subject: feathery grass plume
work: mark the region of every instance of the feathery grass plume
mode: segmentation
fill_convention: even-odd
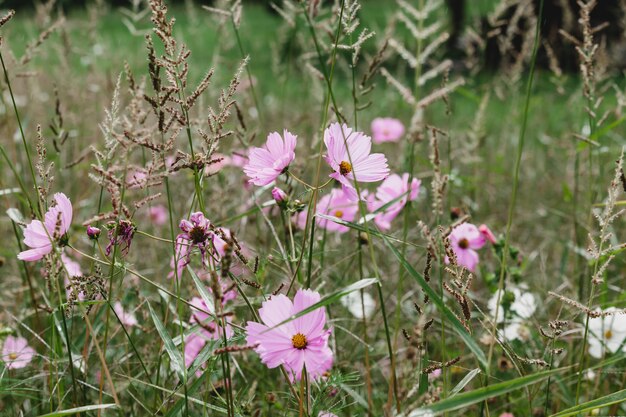
[[[445,190],[448,183],[449,177],[447,174],[443,174],[441,170],[441,163],[439,153],[438,134],[443,134],[445,133],[433,127],[429,129],[429,142],[431,151],[429,157],[433,170],[433,178],[431,182],[432,194],[432,212],[435,218],[439,217],[443,215],[443,202],[445,195]]]
[[[37,193],[41,203],[45,206],[54,178],[52,173],[54,168],[54,162],[47,163],[47,156],[46,141],[42,135],[41,126],[37,124],[37,134],[36,141],[37,159],[35,164],[35,168],[40,180],[39,184],[37,185],[38,193]]]

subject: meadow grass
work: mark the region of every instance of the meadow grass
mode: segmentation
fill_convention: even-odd
[[[444,45],[423,62],[413,65],[446,30],[446,7],[425,13],[435,2],[373,2],[336,1],[334,5],[286,2],[281,16],[257,5],[235,2],[218,2],[219,13],[192,3],[165,11],[160,0],[117,10],[96,3],[62,17],[51,8],[20,12],[0,29],[4,74],[0,104],[2,147],[0,198],[4,212],[0,226],[6,238],[0,249],[4,294],[0,316],[4,346],[0,377],[0,415],[302,415],[527,415],[620,415],[624,410],[625,309],[622,208],[626,183],[622,167],[625,98],[623,73],[594,54],[590,26],[581,18],[581,56],[588,53],[587,78],[535,66],[533,50],[544,48],[531,12],[520,62],[493,73],[482,68],[481,48],[448,65]],[[421,180],[418,198],[407,203],[388,230],[373,219],[406,196],[403,194],[374,211],[365,201],[358,203],[351,222],[320,205],[336,184],[329,182],[323,137],[330,123],[339,121],[370,136],[375,117],[395,117],[407,127],[400,141],[373,145],[373,152],[384,153],[392,172]],[[310,320],[308,312],[325,309],[334,364],[323,377],[293,380],[288,364],[271,370],[261,363],[247,325],[262,318],[261,305],[308,287],[320,293],[320,301],[285,321]],[[269,186],[252,186],[236,160],[265,142],[268,133],[285,129],[299,136],[294,160],[276,182],[287,194],[285,202],[275,202]],[[71,198],[74,216],[66,241],[59,224],[47,231],[53,247],[40,263],[18,261],[26,224],[44,218],[57,191]],[[497,238],[482,247],[476,271],[469,271],[455,240],[460,223],[488,225]],[[185,230],[178,223],[199,211],[210,220],[210,243],[187,239],[194,248],[191,263],[178,270],[169,263],[184,260],[177,237]],[[23,336],[36,353],[25,367],[10,366],[9,337]],[[476,2],[469,8],[467,36],[496,5],[492,0]],[[89,240],[84,229],[88,223],[101,228],[99,241]],[[356,172],[355,188],[373,195],[378,184],[360,183]],[[422,37],[414,37],[438,22],[443,26]],[[211,334],[194,352],[197,334]],[[346,227],[339,234],[326,221]],[[353,150],[344,161],[354,166]],[[365,40],[364,27],[376,33]],[[34,43],[52,25],[54,30]]]

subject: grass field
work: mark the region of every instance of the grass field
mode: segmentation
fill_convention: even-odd
[[[2,296],[0,315],[0,415],[327,416],[416,416],[445,415],[518,416],[625,415],[626,309],[623,208],[626,179],[621,168],[626,100],[623,69],[609,63],[611,52],[582,16],[582,75],[536,65],[535,56],[546,51],[546,37],[536,42],[534,10],[525,6],[517,9],[527,24],[523,51],[503,50],[518,61],[493,72],[484,67],[486,37],[479,19],[499,11],[497,2],[484,0],[470,3],[458,58],[450,60],[444,43],[450,13],[442,3],[422,1],[356,1],[282,3],[281,14],[255,4],[222,1],[211,11],[194,2],[164,10],[161,0],[112,9],[97,2],[62,17],[54,7],[20,11],[0,27],[4,75],[0,84],[0,206]],[[271,152],[270,162],[258,156],[272,131],[282,135],[280,152]],[[384,167],[367,158],[369,135],[373,137],[371,152],[385,154]],[[397,126],[376,118],[393,118],[402,124],[401,134],[382,142]],[[287,146],[285,129],[298,137],[294,158]],[[87,225],[99,228],[99,240],[88,237]],[[338,121],[368,137],[340,129]]]

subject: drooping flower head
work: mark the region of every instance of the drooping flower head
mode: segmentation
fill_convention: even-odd
[[[55,240],[58,244],[63,245],[67,243],[67,238],[66,234],[70,227],[73,215],[72,205],[68,197],[62,193],[57,193],[53,196],[55,204],[53,207],[49,208],[44,217],[44,222],[37,220],[33,220],[24,230],[24,242],[30,249],[19,253],[17,257],[21,260],[26,261],[37,261],[52,251],[52,244]]]
[[[250,179],[249,182],[258,186],[263,186],[271,183],[282,173],[286,170],[295,157],[295,149],[297,137],[286,130],[284,130],[282,138],[278,132],[269,133],[266,143],[262,148],[252,148],[249,153],[249,160],[248,164],[244,166],[243,170]]]
[[[409,200],[414,201],[419,194],[421,183],[419,179],[413,178],[409,183],[410,175],[406,173],[401,176],[395,174],[391,175],[385,179],[381,185],[377,189],[375,194],[370,195],[368,199],[368,209],[372,212],[379,211],[374,219],[379,228],[386,230],[391,229],[391,222],[402,210]]]
[[[603,311],[606,314],[599,317],[593,317],[589,319],[589,330],[590,336],[588,340],[589,346],[589,354],[595,358],[601,359],[606,352],[615,353],[621,348],[621,352],[626,352],[626,343],[623,342],[626,338],[626,315],[619,313],[617,309],[612,306]]]
[[[343,189],[333,188],[330,193],[321,198],[317,205],[317,213],[320,213],[336,217],[345,221],[352,222],[356,217],[358,210],[358,201],[353,201]],[[350,228],[325,219],[317,218],[317,223],[320,227],[329,231],[343,233],[347,232]]]
[[[455,227],[449,235],[449,239],[453,250],[456,256],[458,264],[465,267],[470,271],[474,272],[479,260],[478,254],[476,251],[484,246],[486,242],[485,238],[475,225],[468,223],[464,223]]]
[[[6,339],[2,351],[2,360],[8,369],[18,369],[27,366],[32,360],[36,353],[34,349],[28,345],[27,339],[20,337],[15,337],[10,335]]]
[[[109,242],[105,249],[105,254],[109,257],[115,245],[119,245],[121,256],[126,256],[129,250],[137,227],[130,221],[122,218],[118,223],[112,221],[106,224],[108,231],[107,235]]]
[[[371,154],[371,138],[360,132],[355,132],[344,124],[333,123],[324,131],[324,140],[327,150],[326,161],[334,171],[330,177],[340,182],[344,190],[351,200],[358,200],[358,196],[354,185],[355,177],[358,182],[376,182],[385,179],[389,173],[386,157],[382,153]]]
[[[379,144],[385,142],[397,142],[403,135],[405,131],[404,125],[399,119],[391,118],[376,118],[372,121],[371,126],[372,136],[374,143]]]
[[[131,312],[126,312],[123,307],[119,301],[113,305],[113,309],[122,324],[128,327],[138,326],[138,322],[135,315]]]
[[[308,313],[303,316],[276,327],[280,323],[318,302],[320,298],[319,293],[311,290],[298,290],[293,302],[283,294],[272,296],[269,300],[264,302],[259,314],[263,323],[249,322],[246,327],[248,344],[256,346],[255,350],[260,356],[263,363],[271,369],[283,365],[291,376],[297,380],[301,379],[304,366],[311,378],[317,379],[332,367],[333,354],[328,345],[330,330],[325,330],[326,317],[324,308],[320,308]]]

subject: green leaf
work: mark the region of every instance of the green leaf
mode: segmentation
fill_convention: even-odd
[[[187,269],[191,275],[194,282],[203,300],[209,309],[208,313],[213,316],[215,313],[214,299],[212,294],[207,290],[205,285],[202,283],[197,275],[190,266]]]
[[[185,368],[183,358],[181,352],[176,347],[173,341],[169,335],[164,325],[154,311],[149,302],[148,303],[149,311],[156,328],[164,344],[164,346],[170,358],[171,362],[181,381],[185,381]]]
[[[404,268],[417,282],[424,292],[432,301],[451,324],[453,328],[459,335],[470,350],[476,357],[483,368],[487,369],[487,360],[484,353],[457,317],[445,304],[442,298],[433,290],[425,279],[422,274],[418,273],[408,262],[404,256],[391,244],[387,238],[383,237],[387,245]]]
[[[589,411],[594,409],[598,409],[626,401],[626,389],[607,395],[587,402],[586,402],[574,407],[569,408],[551,416],[552,417],[563,417],[570,416]]]
[[[324,297],[318,302],[279,323],[273,327],[265,331],[266,332],[271,330],[296,319],[305,315],[319,308],[324,307],[336,301],[346,295],[350,293],[367,287],[378,282],[377,278],[367,278],[358,281],[348,286],[334,292]]]
[[[468,373],[450,392],[449,398],[450,397],[452,397],[460,392],[471,380],[475,378],[475,376],[479,374],[482,371],[478,368],[476,368]]]
[[[85,412],[99,410],[113,408],[117,408],[116,404],[110,403],[112,404],[103,404],[83,406],[75,408],[65,410],[57,411],[43,415],[38,416],[40,417],[55,417],[66,416],[75,414],[79,414]]]
[[[430,405],[412,411],[407,414],[402,414],[397,417],[418,417],[439,414],[460,409],[465,409],[471,405],[479,403],[488,399],[508,393],[542,381],[556,374],[572,368],[570,366],[562,368],[540,372],[474,390],[456,395]]]

